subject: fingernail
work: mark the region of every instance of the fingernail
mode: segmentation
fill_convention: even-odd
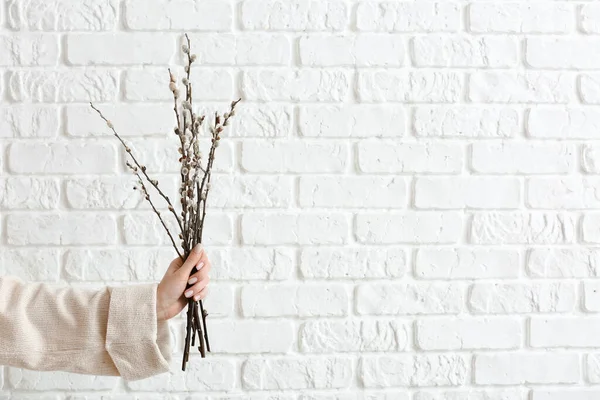
[[[184,294],[186,298],[188,298],[192,296],[193,292],[193,290],[189,289],[191,290],[186,291]]]
[[[195,296],[194,299],[196,301],[198,301],[200,299],[200,295],[199,294]]]
[[[188,280],[188,284],[190,284],[190,285],[195,283],[196,281],[197,283],[197,278],[195,277],[193,277]]]
[[[200,262],[197,266],[196,269],[199,270],[202,268],[203,268],[204,264],[204,262]]]
[[[193,252],[197,254],[200,254],[202,251],[202,246],[200,243],[198,244],[193,248]]]

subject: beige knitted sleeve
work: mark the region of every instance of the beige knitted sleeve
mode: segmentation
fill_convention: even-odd
[[[123,287],[108,287],[101,290],[85,290],[66,287],[60,288],[41,283],[25,283],[12,277],[0,277],[0,365],[4,365],[44,371],[58,370],[95,375],[119,375],[128,380],[137,380],[168,371],[171,354],[168,322],[158,322],[156,314],[156,294],[157,284],[132,285]]]

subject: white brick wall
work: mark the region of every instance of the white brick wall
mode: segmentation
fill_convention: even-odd
[[[133,191],[122,148],[86,103],[96,101],[168,192],[175,194],[178,168],[166,68],[172,65],[181,76],[181,34],[187,30],[200,65],[191,75],[197,107],[207,111],[222,110],[237,96],[244,99],[219,151],[206,236],[214,268],[212,289],[207,304],[214,353],[204,360],[193,353],[188,372],[180,372],[183,319],[172,320],[175,354],[171,373],[138,382],[61,373],[41,373],[0,366],[0,400],[597,400],[600,393],[600,144],[600,0],[5,0],[0,10],[0,272],[32,280],[88,287],[159,280],[174,253],[148,205]]]

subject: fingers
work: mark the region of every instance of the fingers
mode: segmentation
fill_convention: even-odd
[[[204,251],[201,244],[197,244],[193,249],[186,260],[181,267],[177,272],[186,277],[187,278],[190,274],[193,268],[197,265],[204,255]]]
[[[207,292],[207,286],[209,282],[209,281],[208,277],[198,282],[190,288],[183,295],[187,298],[193,297],[195,301],[202,299],[206,296]]]
[[[197,266],[198,271],[191,275],[188,281],[188,284],[192,285],[193,284],[204,279],[204,278],[208,277],[209,271],[210,273],[211,265],[209,261],[204,258]]]

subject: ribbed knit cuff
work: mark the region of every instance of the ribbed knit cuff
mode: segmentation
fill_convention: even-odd
[[[111,294],[108,318],[106,341],[106,348],[121,376],[126,380],[138,380],[169,371],[171,355],[170,334],[167,321],[158,322],[156,310],[157,294],[157,284],[145,284],[111,288]]]

